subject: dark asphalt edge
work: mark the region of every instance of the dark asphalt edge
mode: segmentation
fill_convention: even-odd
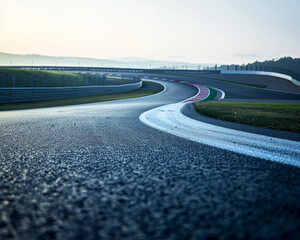
[[[202,77],[199,77],[199,78],[212,80],[225,82],[229,84],[238,85],[242,85],[242,86],[251,88],[264,90],[274,92],[284,93],[291,94],[300,95],[300,93],[293,92],[281,90],[271,89],[273,88],[268,88],[268,86],[267,86],[263,88],[252,86],[251,86],[244,84],[240,83],[228,82],[224,80],[221,79],[217,80],[219,79],[214,79]],[[285,80],[283,79],[279,78],[282,80]]]
[[[217,80],[219,79],[214,79],[203,77],[198,77],[204,79],[219,81],[223,81],[222,82],[234,85],[237,85],[254,89],[259,89],[267,91],[283,93],[290,94],[300,95],[300,93],[288,91],[274,89],[270,88],[267,86],[263,88],[252,86],[251,86],[241,83],[228,82],[221,79]],[[282,80],[286,80],[281,78],[280,78]],[[287,79],[286,81],[288,81]],[[297,85],[296,87],[298,87]]]
[[[224,81],[221,78],[220,80],[214,79],[198,76],[178,76],[174,75],[172,76],[175,77],[182,77],[187,78],[189,79],[184,81],[189,81],[194,79],[197,80],[201,79],[206,80],[211,80],[231,84],[246,87],[254,89],[259,89],[274,92],[276,92],[290,94],[300,95],[300,93],[288,91],[280,90],[270,88],[269,89],[267,85],[266,88],[261,88],[252,86],[244,85],[244,84],[228,82]],[[164,74],[159,75],[155,74],[149,74],[147,75],[152,75],[154,77],[163,77],[168,78],[173,75],[166,75]],[[280,78],[279,79],[287,81],[290,83],[291,83],[290,81]],[[148,74],[143,74],[143,76],[144,76]],[[297,86],[295,85],[295,87],[299,87]]]
[[[300,141],[300,134],[296,133],[278,130],[270,129],[242,124],[220,120],[205,116],[197,112],[194,107],[191,103],[188,103],[183,106],[181,110],[181,113],[186,116],[195,120],[201,121],[206,123],[211,124],[222,127],[241,131],[257,134],[262,135],[284,139],[295,141]]]

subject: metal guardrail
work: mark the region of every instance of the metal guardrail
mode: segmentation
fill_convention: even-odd
[[[96,85],[87,86],[67,87],[23,87],[7,88],[0,88],[0,103],[8,103],[25,102],[45,100],[61,99],[65,98],[80,97],[109,94],[126,92],[138,89],[142,86],[142,79],[135,77],[127,77],[122,79],[131,80],[132,83],[117,85],[100,86]]]
[[[299,81],[300,81],[300,75],[290,70],[282,68],[267,66],[257,66],[247,65],[243,66],[237,65],[224,65],[220,66],[216,66],[214,70],[191,70],[187,69],[183,70],[173,69],[154,69],[132,68],[120,68],[98,67],[79,67],[57,66],[31,66],[33,67],[25,66],[2,66],[6,68],[32,69],[45,70],[68,71],[92,71],[97,72],[128,73],[138,73],[161,74],[220,74],[222,69],[223,70],[249,71],[263,71],[274,72],[283,74],[288,75]]]

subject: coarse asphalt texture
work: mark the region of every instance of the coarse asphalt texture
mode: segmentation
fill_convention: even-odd
[[[145,111],[158,106],[183,100],[196,94],[197,90],[190,85],[165,82],[166,90],[161,94],[135,99],[62,107],[28,110],[0,112],[0,239],[300,239],[300,169],[294,167],[239,154],[183,139],[148,127],[139,122],[138,116]],[[228,87],[229,95],[241,97],[245,91],[251,96],[257,93],[258,98],[264,97],[264,91],[237,85],[236,88]],[[296,99],[294,94],[276,93],[285,95],[285,99]]]

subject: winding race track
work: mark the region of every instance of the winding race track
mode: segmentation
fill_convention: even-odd
[[[279,101],[298,102],[300,98],[299,93],[266,89],[261,89],[213,80],[183,77],[150,76],[146,78],[155,78],[166,86],[165,91],[155,95],[141,98],[73,106],[16,111],[0,112],[0,239],[219,239],[273,239],[300,239],[300,168],[293,166],[243,154],[179,137],[150,127],[140,122],[139,116],[148,110],[165,105],[181,102],[194,96],[199,91],[193,85],[161,79],[186,81],[223,90],[226,94],[226,99],[249,101]],[[295,134],[287,140],[299,145],[299,134]]]

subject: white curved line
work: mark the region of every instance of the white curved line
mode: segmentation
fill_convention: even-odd
[[[217,91],[221,92],[221,97],[218,99],[221,100],[225,99],[225,92],[220,89],[213,87],[209,87],[216,90]]]
[[[164,89],[161,91],[157,93],[146,96],[141,97],[139,98],[144,98],[156,96],[161,94],[165,92],[166,90],[166,85],[158,81],[153,80],[149,79],[145,79],[141,78],[142,82],[144,79],[145,81],[154,82],[159,84],[163,86]]]
[[[197,94],[189,98],[182,101],[182,102],[187,101],[193,98],[199,94],[200,94],[201,90],[197,85],[195,85],[187,83],[188,84],[193,86],[197,88],[198,91]]]
[[[287,80],[291,82],[295,85],[299,87],[300,87],[300,81],[298,81],[292,77],[288,75],[279,73],[272,72],[260,71],[243,71],[221,70],[221,74],[241,74],[258,75],[264,75],[276,77],[281,78]]]
[[[256,134],[221,127],[195,120],[185,116],[181,112],[182,107],[187,103],[180,102],[180,103],[165,105],[142,113],[139,117],[140,121],[145,124],[156,129],[181,137],[203,144],[247,155],[294,166],[300,167],[300,142],[282,139]]]

